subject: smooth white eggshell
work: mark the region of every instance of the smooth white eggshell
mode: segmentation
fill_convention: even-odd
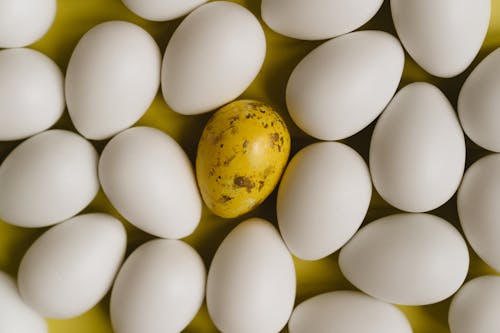
[[[161,240],[157,239],[146,243],[137,248],[126,260],[117,277],[112,291],[110,307],[112,324],[116,333],[136,333],[181,332],[196,315],[204,299],[206,271],[202,260],[196,251],[184,242],[176,240]]]
[[[119,220],[107,214],[95,213],[77,216],[53,227],[40,236],[31,246],[22,259],[18,273],[18,284],[21,296],[27,304],[46,317],[63,319],[77,316],[87,311],[99,302],[110,288],[124,256],[127,242],[125,229]]]
[[[324,257],[336,251],[345,244],[360,226],[366,214],[370,202],[372,187],[369,171],[366,164],[362,158],[355,150],[341,143],[333,142],[322,142],[313,144],[304,148],[295,155],[287,166],[279,187],[277,202],[277,217],[280,230],[285,242],[292,253],[299,258],[309,260],[316,260]]]
[[[0,219],[15,225],[25,227],[45,227],[63,221],[75,215],[87,206],[97,194],[99,187],[97,171],[98,156],[94,147],[86,140],[75,133],[64,130],[49,130],[36,135],[26,140],[19,145],[8,155],[0,166]]]
[[[318,295],[308,299],[299,304],[294,310],[290,319],[288,326],[290,333],[329,333],[333,332],[338,333],[412,333],[412,329],[404,314],[395,306],[375,299],[360,292],[354,291],[335,291]]]
[[[412,58],[425,70],[435,76],[448,78],[460,74],[469,66],[477,54],[483,42],[489,25],[491,6],[491,0],[390,0],[393,21],[400,40]]]
[[[14,280],[4,272],[0,272],[0,332],[27,333],[47,333],[48,331],[47,325],[44,319],[32,309],[25,304],[21,298],[18,292],[17,286]]]
[[[235,99],[247,88],[257,75],[263,63],[266,51],[266,42],[263,30],[255,16],[245,8],[237,4],[225,1],[216,1],[202,5],[189,14],[178,27],[172,36],[167,46],[163,60],[161,81],[163,96],[168,105],[176,112],[188,115],[204,113],[217,108]]]
[[[283,35],[304,40],[314,40],[330,38],[350,32],[358,28],[370,20],[376,13],[382,5],[383,0],[262,0],[261,9],[262,18],[271,29]]]
[[[335,38],[324,43],[308,54],[294,69],[288,81],[286,89],[286,103],[291,117],[298,126],[309,135],[322,140],[338,140],[351,136],[364,128],[378,116],[393,96],[398,86],[402,74],[404,63],[404,52],[398,40],[388,33],[379,31],[358,31]]]
[[[66,74],[66,96],[69,114],[77,130],[87,138],[97,140],[106,139],[131,126],[146,112],[157,93],[160,81],[161,56],[159,48],[153,38],[143,29],[135,24],[123,21],[110,21],[95,26],[86,33],[79,41],[70,58]]]
[[[207,304],[210,317],[219,330],[223,332],[253,333],[258,332],[264,333],[279,332],[286,324],[292,311],[295,297],[296,283],[294,264],[291,256],[276,229],[267,221],[257,218],[253,218],[242,222],[227,235],[217,250],[209,269],[207,284]]]
[[[340,252],[339,265],[342,272],[351,283],[362,291],[374,297],[387,302],[406,305],[424,305],[438,302],[451,296],[462,284],[467,274],[469,265],[469,256],[466,243],[458,231],[448,222],[436,216],[425,214],[415,214],[407,213],[393,215],[382,218],[370,223],[359,230]]]
[[[373,182],[376,189],[387,202],[400,209],[411,212],[423,212],[437,208],[450,199],[456,191],[461,181],[465,165],[465,139],[457,117],[449,101],[439,89],[428,83],[419,82],[407,85],[397,93],[377,122],[371,140],[369,156],[369,164]]]
[[[209,0],[122,0],[123,3],[134,13],[142,18],[154,21],[166,21],[175,19],[187,14],[195,8]]]
[[[104,192],[114,207],[130,222],[144,231],[159,237],[176,239],[185,237],[192,233],[200,221],[202,205],[196,182],[192,165],[182,148],[174,139],[157,129],[148,127],[135,127],[124,131],[113,138],[104,148],[99,163],[99,176]]]

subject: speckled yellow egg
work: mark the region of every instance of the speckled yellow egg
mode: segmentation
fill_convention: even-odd
[[[216,111],[206,124],[199,142],[196,161],[196,174],[199,187],[204,201],[214,214],[227,218],[237,217],[250,211],[261,203],[275,188],[286,165],[290,151],[290,136],[284,121],[273,108],[261,102],[250,100],[240,100],[231,103]]]

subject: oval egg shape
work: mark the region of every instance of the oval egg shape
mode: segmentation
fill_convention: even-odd
[[[382,5],[383,0],[293,0],[263,0],[261,6],[261,15],[266,24],[273,30],[285,36],[306,40],[315,40],[331,38],[350,32],[358,28],[370,20],[376,13]]]
[[[9,49],[0,51],[0,106],[0,140],[16,140],[26,138],[51,127],[61,116],[65,108],[64,87],[64,80],[61,70],[51,59],[41,53],[30,49],[21,48],[17,49]]]
[[[469,256],[466,243],[458,231],[448,222],[436,216],[425,214],[415,214],[407,213],[388,216],[372,222],[360,229],[342,249],[339,256],[339,266],[345,277],[355,286],[369,295],[386,302],[407,305],[423,305],[435,303],[445,299],[452,295],[462,284],[467,274],[469,265]]]
[[[413,59],[426,71],[435,76],[447,78],[455,76],[461,73],[470,65],[480,49],[487,32],[490,18],[491,0],[442,0],[438,1],[430,0],[391,0],[390,3],[392,16],[398,36],[405,48]]]
[[[5,273],[0,271],[0,332],[31,333],[47,333],[48,331],[47,325],[43,317],[30,308],[24,303],[19,294],[15,281]]]
[[[164,0],[160,1],[156,0],[122,0],[123,3],[133,12],[137,15],[145,19],[155,21],[166,21],[175,19],[187,14],[198,6],[208,1],[209,0]]]
[[[258,332],[279,332],[286,324],[292,311],[295,297],[296,281],[294,264],[291,256],[276,229],[268,221],[258,218],[253,218],[242,222],[230,232],[222,242],[216,252],[209,269],[207,283],[207,304],[210,317],[219,330],[225,332],[253,333]]]
[[[395,306],[375,299],[360,292],[354,291],[335,291],[318,295],[308,299],[299,304],[294,310],[291,317],[288,325],[290,333],[328,333],[332,332],[339,333],[412,333],[412,329],[404,314]]]
[[[151,36],[139,26],[128,22],[120,21],[111,21],[96,25],[81,38],[75,48],[70,58],[66,74],[66,96],[69,114],[75,127],[84,137],[95,140],[106,139],[131,126],[146,112],[158,91],[160,80],[161,56],[159,48]]]
[[[16,147],[6,158],[0,166],[0,219],[12,224],[23,227],[45,227],[63,221],[75,215],[87,206],[97,194],[99,187],[97,172],[98,155],[94,147],[82,137],[72,132],[61,130],[49,130],[36,135],[26,140]]]
[[[257,18],[249,11],[240,5],[225,1],[215,1],[198,7],[185,18],[174,32],[167,46],[163,60],[161,81],[163,96],[167,104],[176,112],[187,115],[205,113],[220,107],[238,97],[247,88],[257,75],[263,63],[266,52],[266,42],[263,30]]]
[[[377,122],[371,140],[369,155],[369,164],[373,183],[379,194],[390,204],[402,210],[412,212],[425,212],[439,207],[451,198],[459,186],[465,168],[465,139],[456,115],[450,103],[441,91],[431,84],[420,82],[407,85],[397,93]]]
[[[404,60],[404,52],[398,40],[388,33],[377,31],[358,31],[335,38],[324,43],[308,54],[295,68],[289,78],[286,89],[286,102],[290,116],[297,125],[306,133],[321,140],[339,140],[350,136],[362,130],[379,115],[395,93],[402,75]]]
[[[185,237],[192,233],[199,223],[201,216],[201,199],[196,184],[195,177],[191,163],[180,145],[172,138],[158,129],[147,127],[135,127],[124,131],[113,138],[104,148],[99,163],[99,176],[103,190],[112,204],[124,218],[140,229],[158,237],[175,239]]]
[[[287,246],[294,255],[304,260],[318,260],[336,251],[348,241],[360,226],[367,212],[371,197],[372,186],[368,167],[360,155],[350,147],[341,143],[333,142],[323,142],[310,145],[298,152],[289,163],[281,181],[279,188],[277,202],[277,215],[280,231]]]
[[[500,47],[485,57],[471,73],[462,86],[458,99],[458,113],[461,124],[465,132],[470,139],[478,145],[486,149],[496,152],[500,152],[500,137],[498,134],[500,131],[500,96],[497,91],[500,91]]]
[[[19,267],[18,276],[18,284],[21,295],[25,302],[45,317],[62,319],[74,317],[84,313],[98,303],[104,296],[110,288],[124,256],[127,242],[125,229],[119,220],[107,214],[94,213],[77,216],[53,227],[40,236],[26,252]]]
[[[141,245],[129,256],[120,270],[112,291],[110,307],[112,324],[116,333],[136,333],[181,332],[195,316],[204,301],[206,271],[202,260],[196,251],[184,242],[176,240],[162,240],[156,239]]]

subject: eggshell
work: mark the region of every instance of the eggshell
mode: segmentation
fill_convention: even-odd
[[[500,272],[500,226],[498,222],[500,218],[500,208],[498,204],[498,199],[500,196],[500,154],[492,154],[482,158],[469,167],[465,174],[457,195],[457,207],[461,225],[466,238],[476,253],[487,263],[496,270]]]
[[[332,332],[339,333],[411,333],[412,329],[404,314],[395,306],[382,302],[371,297],[356,291],[333,291],[335,292],[324,293],[308,299],[297,306],[293,312],[288,325],[290,333],[328,333]]]
[[[25,302],[35,309],[41,314],[47,317],[64,319],[77,316],[87,311],[99,302],[110,288],[125,253],[126,245],[126,232],[120,221],[107,214],[96,213],[77,216],[51,228],[43,234],[33,243],[24,256],[19,267],[18,282],[20,293]]]
[[[104,148],[99,163],[99,176],[104,192],[116,209],[130,222],[144,231],[156,236],[166,238],[182,238],[192,233],[197,226],[201,217],[201,199],[197,188],[192,165],[185,153],[173,138],[157,129],[148,127],[135,127],[122,132],[113,138]]]
[[[39,52],[30,49],[20,48],[18,49],[8,49],[0,51],[0,140],[16,140],[25,138],[47,129],[53,125],[61,116],[65,108],[63,75],[59,68],[51,59]]]
[[[500,96],[498,92],[500,91],[500,48],[498,48],[488,55],[472,72],[466,80],[461,89],[458,100],[458,114],[463,128],[468,137],[477,144],[482,147],[491,151],[500,152],[500,119]]]
[[[253,218],[242,222],[228,234],[219,247],[209,268],[207,284],[207,304],[210,317],[220,331],[225,332],[253,333],[258,332],[264,333],[279,332],[286,324],[292,311],[295,297],[296,283],[295,271],[292,258],[276,229],[268,221],[258,218]]]
[[[202,260],[196,251],[184,242],[176,240],[161,240],[157,239],[146,243],[137,248],[126,260],[118,275],[112,291],[110,308],[113,327],[116,333],[136,333],[181,332],[195,316],[202,304],[204,297],[206,272]]]
[[[372,186],[369,171],[365,162],[357,152],[342,143],[332,142],[322,142],[313,144],[304,148],[296,154],[288,165],[279,188],[277,203],[277,215],[280,231],[290,251],[299,258],[309,260],[316,260],[324,257],[336,251],[349,240],[361,224],[367,212],[371,197]]]
[[[95,196],[99,188],[97,173],[98,154],[90,143],[77,134],[63,130],[50,130],[36,135],[26,140],[16,147],[6,158],[0,166],[0,219],[15,225],[25,227],[45,227],[63,221],[75,215],[87,206]]]
[[[255,16],[249,11],[240,5],[225,1],[215,1],[198,7],[185,18],[173,34],[167,46],[163,60],[161,81],[163,95],[168,105],[176,112],[188,115],[204,113],[215,109],[235,99],[247,88],[257,75],[263,63],[266,51],[266,42],[263,30]]]
[[[290,115],[296,124],[309,135],[322,140],[339,140],[353,135],[371,123],[382,111],[393,96],[398,86],[402,74],[404,62],[404,52],[397,39],[387,33],[379,31],[358,31],[341,36],[326,42],[309,53],[294,69],[288,81],[286,89],[286,102]]]
[[[283,35],[295,38],[307,40],[314,40],[330,38],[350,32],[360,27],[372,18],[382,5],[383,0],[269,0],[262,0],[261,9],[262,18],[271,29]]]
[[[411,1],[405,0],[390,0],[393,21],[400,40],[412,58],[425,70],[435,76],[448,78],[460,74],[469,66],[477,54],[485,38],[489,23],[491,7],[491,0],[415,0]]]
[[[122,21],[110,21],[95,26],[82,37],[75,48],[70,58],[66,74],[66,96],[69,114],[77,130],[87,138],[97,140],[106,139],[131,126],[144,114],[152,102],[158,90],[160,78],[161,55],[157,44],[147,32],[137,25]]]
[[[465,168],[465,140],[457,117],[450,103],[439,89],[428,83],[411,83],[399,91],[378,120],[372,136],[369,155],[371,175],[375,188],[386,201],[399,209],[411,212],[425,212],[439,207],[451,198],[459,186]]]
[[[500,331],[500,319],[498,315],[500,312],[500,276],[486,275],[474,279],[467,282],[454,296],[450,306],[448,319],[451,333],[496,333]]]
[[[206,2],[208,0],[134,0],[122,0],[123,3],[134,13],[142,18],[154,21],[165,21],[178,18],[187,14],[198,6]]]
[[[407,213],[393,215],[382,218],[370,223],[359,230],[340,252],[339,265],[342,272],[351,283],[362,291],[380,300],[392,303],[408,305],[424,305],[438,302],[452,295],[462,284],[467,274],[469,265],[469,257],[466,243],[458,231],[446,221],[436,216],[425,214],[415,214]]]
[[[47,333],[48,331],[47,325],[44,319],[38,314],[26,305],[22,300],[19,294],[14,280],[4,272],[0,272],[0,332],[31,333]]]
[[[50,28],[54,20],[56,13],[57,4],[56,0],[0,0],[0,48],[13,48],[26,46],[33,43],[42,37]]]

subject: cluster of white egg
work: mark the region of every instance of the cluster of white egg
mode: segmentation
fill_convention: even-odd
[[[423,82],[411,83],[398,91],[407,52],[424,69],[437,77],[453,77],[469,67],[483,43],[490,19],[490,0],[390,0],[390,5],[398,38],[381,31],[353,31],[369,21],[381,7],[383,0],[261,0],[261,17],[272,30],[289,37],[307,40],[330,39],[309,53],[292,72],[286,88],[286,104],[291,118],[307,134],[322,141],[301,149],[289,162],[279,187],[276,206],[279,231],[267,220],[254,218],[241,222],[221,243],[207,271],[199,254],[180,239],[193,233],[200,221],[202,205],[191,163],[178,142],[155,127],[130,127],[146,112],[161,85],[164,98],[174,111],[187,115],[209,112],[237,98],[256,77],[264,61],[267,46],[263,30],[255,15],[240,5],[223,1],[192,0],[188,1],[122,0],[138,16],[151,20],[169,20],[188,14],[170,39],[163,58],[155,41],[145,30],[130,22],[112,21],[96,25],[81,38],[71,56],[65,76],[51,58],[25,47],[40,38],[49,28],[56,14],[56,0],[0,0],[0,49],[0,86],[0,141],[24,139],[0,165],[0,219],[21,227],[51,227],[32,244],[20,263],[17,282],[0,272],[0,332],[32,333],[47,332],[43,317],[72,318],[95,306],[111,288],[110,318],[116,333],[180,332],[192,321],[205,298],[212,321],[222,332],[278,332],[287,324],[291,333],[320,332],[357,333],[369,332],[406,333],[413,330],[402,312],[392,304],[426,305],[454,296],[448,315],[451,333],[491,333],[500,331],[500,276],[484,276],[463,284],[470,266],[466,241],[452,224],[427,212],[445,204],[458,191],[457,209],[465,238],[482,259],[500,272],[500,155],[492,154],[477,161],[464,173],[466,151],[464,133],[480,147],[500,153],[500,48],[490,53],[469,75],[458,96],[458,116],[444,94],[435,86]],[[292,254],[304,260],[318,260],[339,250],[340,270],[359,291],[337,291],[316,296],[295,307],[296,279]],[[93,200],[100,186],[119,213],[136,227],[159,238],[141,245],[123,262],[128,239],[122,223],[113,216],[102,213],[77,215]],[[371,204],[372,185],[387,202],[406,213],[383,217],[359,229]],[[338,141],[361,131],[378,117],[369,148],[369,166],[355,150]],[[78,133],[52,128],[66,107]],[[100,156],[88,140],[110,139]]]

